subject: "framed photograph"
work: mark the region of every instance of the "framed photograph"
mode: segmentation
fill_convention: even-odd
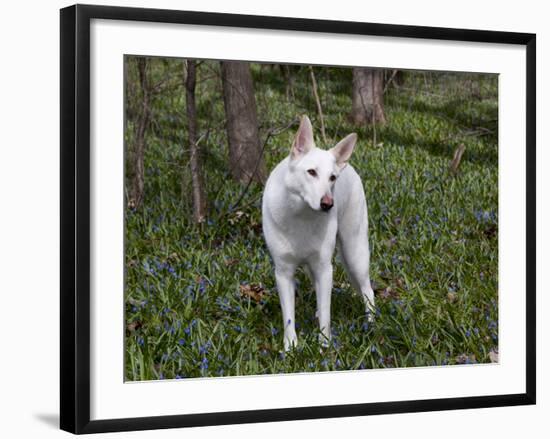
[[[163,10],[77,5],[61,9],[61,428],[73,434],[535,404],[535,34]]]

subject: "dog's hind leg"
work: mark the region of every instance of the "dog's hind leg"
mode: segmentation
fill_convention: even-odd
[[[369,273],[369,252],[368,245],[367,238],[363,239],[359,237],[354,237],[354,239],[346,240],[339,239],[338,249],[344,266],[349,277],[351,283],[355,290],[361,294],[365,303],[365,310],[368,316],[369,320],[372,320],[374,315],[374,292],[371,285]]]

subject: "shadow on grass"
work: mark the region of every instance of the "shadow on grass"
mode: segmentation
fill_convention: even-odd
[[[466,102],[462,99],[453,99],[440,104],[431,104],[415,100],[408,105],[393,104],[409,114],[413,112],[444,121],[452,127],[448,131],[448,137],[443,140],[438,136],[432,137],[424,136],[411,124],[410,129],[406,129],[400,124],[392,123],[392,118],[390,113],[388,125],[378,128],[377,137],[381,142],[423,149],[432,155],[445,157],[451,160],[457,146],[463,142],[467,148],[463,157],[463,161],[488,166],[495,166],[498,162],[498,107],[488,104],[483,111],[476,112],[459,110]],[[371,128],[362,129],[362,137],[371,139],[374,133]]]

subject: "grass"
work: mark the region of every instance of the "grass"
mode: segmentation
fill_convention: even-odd
[[[183,90],[175,79],[153,100],[153,124],[147,136],[145,202],[139,210],[126,209],[126,333],[125,372],[127,380],[138,380],[444,365],[490,362],[498,348],[498,201],[497,76],[486,75],[407,72],[402,87],[390,86],[385,97],[388,123],[385,127],[354,129],[345,118],[351,105],[351,72],[347,69],[316,69],[329,143],[323,147],[332,145],[353,130],[358,132],[360,141],[350,162],[363,178],[368,203],[372,277],[377,297],[376,321],[367,322],[361,297],[352,290],[336,256],[332,308],[333,337],[330,348],[320,351],[315,316],[315,294],[307,277],[300,271],[297,277],[296,317],[299,345],[293,352],[282,354],[282,318],[274,281],[273,268],[261,233],[261,186],[252,184],[239,206],[233,206],[244,188],[231,180],[226,164],[223,102],[216,64],[208,61],[199,67],[197,99],[201,135],[208,131],[203,145],[209,207],[208,221],[200,226],[192,225],[185,143],[185,103]],[[299,115],[307,112],[320,135],[307,69],[295,69],[295,98],[287,101],[284,82],[278,69],[253,65],[262,140],[270,128],[285,127]],[[265,150],[266,166],[271,170],[288,152],[297,124],[269,138]],[[457,177],[447,171],[455,148],[462,142],[467,147]],[[155,60],[152,74],[159,78],[171,70],[178,72],[178,61]],[[130,119],[126,139],[131,145],[132,123]]]

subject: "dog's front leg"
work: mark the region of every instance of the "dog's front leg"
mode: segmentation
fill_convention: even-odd
[[[295,295],[294,274],[296,267],[282,263],[278,263],[275,270],[276,282],[282,311],[284,332],[284,347],[285,351],[288,351],[297,344],[297,337],[295,329]]]
[[[319,339],[322,346],[328,347],[331,335],[331,319],[330,315],[332,286],[333,284],[333,268],[331,262],[327,261],[311,265],[311,270],[314,278],[317,304],[317,316],[319,321],[320,333]]]

